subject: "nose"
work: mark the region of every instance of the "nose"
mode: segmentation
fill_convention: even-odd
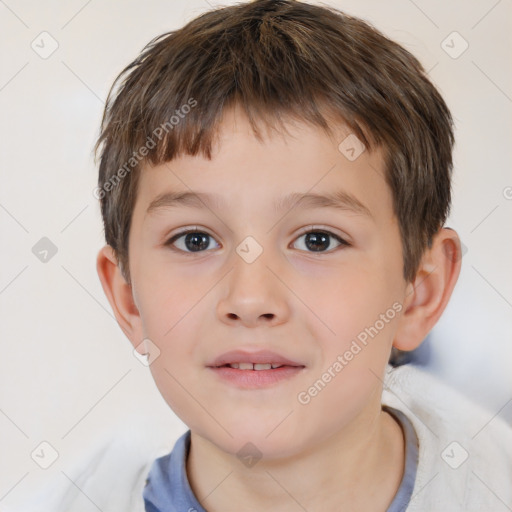
[[[237,255],[234,256],[234,266],[226,277],[221,295],[217,305],[217,313],[220,320],[231,325],[240,324],[250,328],[262,325],[274,326],[286,322],[290,314],[288,291],[286,287],[278,277],[279,273],[278,268],[274,269],[270,260],[262,255],[250,264]]]

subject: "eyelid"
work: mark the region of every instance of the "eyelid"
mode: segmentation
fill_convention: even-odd
[[[164,235],[164,245],[169,245],[176,240],[185,235],[189,233],[193,233],[198,232],[206,234],[217,241],[217,237],[210,233],[207,229],[200,226],[196,225],[192,226],[180,228],[174,233]]]
[[[297,236],[301,236],[308,233],[317,231],[321,232],[325,232],[340,238],[346,243],[350,244],[348,235],[342,234],[335,232],[335,228],[333,228],[314,224],[316,225],[309,225],[304,227],[300,229]]]

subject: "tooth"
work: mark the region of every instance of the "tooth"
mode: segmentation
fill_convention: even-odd
[[[235,369],[248,370],[268,370],[276,368],[282,367],[283,365],[276,363],[254,363],[256,364],[250,363],[230,363],[228,366]]]
[[[263,364],[255,364],[254,366],[254,370],[267,370],[271,369],[271,365],[270,363],[267,363]]]

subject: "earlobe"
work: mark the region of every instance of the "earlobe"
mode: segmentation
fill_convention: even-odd
[[[406,351],[413,350],[418,347],[440,318],[450,298],[460,273],[461,265],[461,243],[456,231],[450,228],[441,228],[433,238],[432,247],[425,252],[416,276],[414,283],[409,283],[405,292],[403,313],[394,339],[393,346],[398,349]]]
[[[132,290],[132,286],[127,283],[120,270],[114,250],[111,246],[105,245],[98,253],[96,266],[98,275],[105,294],[111,306],[118,324],[134,346],[140,345],[140,315],[134,300]]]

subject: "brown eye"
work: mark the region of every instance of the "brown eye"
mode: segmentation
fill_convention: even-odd
[[[185,230],[173,236],[165,245],[173,245],[180,251],[187,253],[203,252],[210,248],[211,241],[215,240],[207,233],[196,230]]]
[[[306,251],[311,252],[329,252],[328,249],[332,250],[340,246],[350,246],[347,242],[335,234],[328,231],[312,230],[302,234],[297,240],[304,238],[304,245]]]

